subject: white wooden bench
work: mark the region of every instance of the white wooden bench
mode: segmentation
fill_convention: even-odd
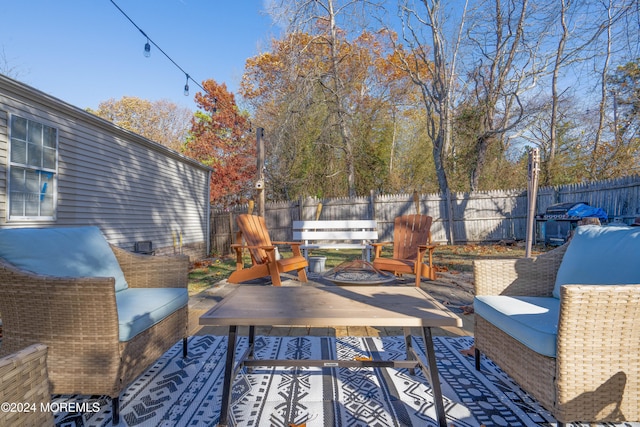
[[[303,242],[300,248],[304,257],[308,259],[308,251],[315,249],[361,249],[363,254],[362,258],[367,261],[371,261],[371,253],[372,249],[371,242],[378,239],[377,224],[375,220],[321,220],[317,221],[293,221],[293,240]]]

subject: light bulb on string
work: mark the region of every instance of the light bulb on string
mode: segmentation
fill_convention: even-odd
[[[145,42],[143,53],[145,57],[150,57],[151,53],[151,44],[165,57],[176,67],[186,75],[186,82],[184,88],[184,95],[187,96],[189,95],[189,86],[188,82],[190,77],[182,67],[177,63],[158,45],[132,20],[117,4],[114,0],[110,0],[113,5],[146,39],[146,44]],[[191,79],[204,93],[205,90],[202,85],[195,80]]]
[[[148,58],[151,54],[150,50],[151,48],[149,41],[149,39],[148,38],[146,44],[145,42],[144,51],[144,56]]]

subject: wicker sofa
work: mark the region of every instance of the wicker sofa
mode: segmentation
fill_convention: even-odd
[[[23,349],[0,358],[0,403],[14,405],[18,405],[0,410],[0,426],[53,426],[54,420],[52,412],[46,410],[41,406],[50,403],[50,394],[46,363],[47,353],[47,347],[42,344],[34,344]]]
[[[114,425],[119,422],[119,393],[179,340],[183,339],[183,355],[187,353],[188,315],[188,295],[187,288],[189,260],[187,256],[165,257],[135,254],[109,245],[97,227],[25,229],[0,229],[0,316],[3,322],[3,339],[0,345],[0,355],[12,353],[37,342],[48,346],[48,368],[52,394],[106,395],[112,397]]]
[[[480,369],[480,354],[485,353],[556,418],[560,424],[571,422],[607,422],[640,421],[640,280],[640,227],[604,227],[588,225],[579,227],[569,243],[532,259],[474,261],[475,289],[476,295],[474,300],[475,320],[476,369]]]

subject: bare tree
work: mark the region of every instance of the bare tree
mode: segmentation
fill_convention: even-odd
[[[504,2],[500,0],[489,0],[480,4],[474,22],[468,33],[471,48],[470,55],[477,62],[469,74],[472,84],[467,95],[468,102],[476,105],[479,110],[479,118],[478,129],[475,140],[475,161],[470,174],[470,187],[472,191],[480,189],[480,179],[485,169],[489,147],[493,144],[504,144],[507,134],[515,129],[525,115],[523,97],[525,93],[536,85],[544,66],[539,61],[538,54],[541,48],[542,40],[539,33],[534,37],[530,21],[534,13],[527,0],[522,1],[508,0]],[[469,102],[472,97],[475,101]]]
[[[464,6],[453,45],[447,45],[446,19],[441,2],[437,0],[423,0],[415,3],[409,0],[404,0],[399,3],[399,13],[402,23],[402,38],[407,47],[397,44],[395,48],[398,56],[400,66],[410,77],[413,83],[419,87],[422,97],[422,106],[426,109],[427,136],[431,141],[437,178],[440,190],[445,195],[449,193],[449,185],[445,164],[445,158],[451,149],[451,132],[453,87],[456,76],[456,62],[460,40],[465,21],[467,1]]]
[[[440,192],[447,197],[448,213],[450,219],[453,211],[450,196],[450,191],[445,159],[451,149],[451,139],[453,91],[456,74],[456,62],[467,9],[467,1],[465,3],[457,25],[446,26],[450,23],[446,17],[447,11],[443,10],[441,0],[422,0],[415,2],[411,0],[399,1],[399,14],[402,24],[402,38],[407,47],[397,43],[395,49],[399,65],[410,77],[413,83],[421,90],[422,105],[426,111],[425,115],[427,136],[432,144],[433,159]],[[450,242],[453,243],[453,222],[449,221],[448,233]],[[452,28],[454,44],[448,44],[448,31]]]
[[[21,73],[19,67],[15,65],[13,65],[11,60],[7,57],[6,52],[3,45],[0,49],[0,73],[10,78],[17,79],[21,77]]]
[[[551,182],[551,171],[554,169],[556,148],[558,144],[557,140],[558,134],[558,112],[559,104],[558,81],[563,61],[564,53],[567,41],[570,35],[567,19],[568,9],[573,2],[570,0],[560,0],[559,4],[560,8],[559,19],[558,19],[561,30],[559,37],[552,73],[552,79],[551,86],[552,94],[551,117],[550,124],[548,157],[547,162],[542,164],[542,181],[543,185],[549,185]]]

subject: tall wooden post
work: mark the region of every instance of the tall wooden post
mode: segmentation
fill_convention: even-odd
[[[258,193],[258,215],[265,217],[265,182],[264,178],[265,166],[265,153],[263,135],[264,137],[264,129],[260,127],[256,128],[257,146],[257,180],[255,186]]]
[[[540,159],[539,150],[534,148],[529,153],[528,176],[528,210],[527,221],[526,240],[525,257],[530,258],[532,250],[532,243],[534,239],[534,228],[537,194],[538,182],[540,167]]]

